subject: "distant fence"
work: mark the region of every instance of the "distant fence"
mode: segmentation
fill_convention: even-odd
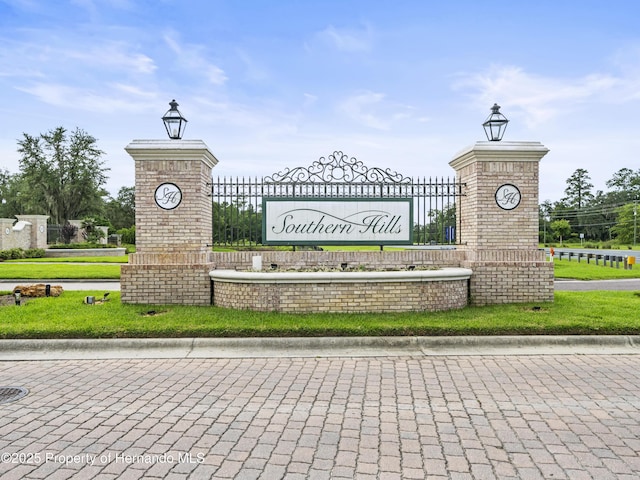
[[[55,224],[47,224],[47,244],[51,245],[58,243],[65,243],[62,235],[62,229],[63,225]]]
[[[593,253],[578,252],[554,250],[554,256],[561,260],[565,257],[570,261],[575,258],[579,264],[584,259],[589,265],[592,261],[597,265],[608,266],[618,268],[622,265],[623,269],[632,269],[634,264],[636,263],[636,257],[627,255],[626,256],[620,255]]]

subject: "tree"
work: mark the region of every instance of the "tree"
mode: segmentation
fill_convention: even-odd
[[[104,238],[104,232],[98,228],[99,225],[97,220],[92,217],[87,217],[82,220],[81,226],[84,231],[84,237],[88,243],[99,243],[100,239]]]
[[[634,203],[630,204],[626,204],[618,209],[618,220],[616,225],[611,228],[611,233],[615,235],[618,241],[630,244],[635,244],[637,241],[637,216],[638,205]]]
[[[568,206],[580,210],[594,197],[590,190],[594,187],[590,182],[590,177],[587,170],[579,168],[566,180],[567,186],[565,193],[566,197],[562,199]]]
[[[615,197],[616,201],[621,202],[625,202],[640,198],[640,169],[634,172],[634,171],[628,168],[623,168],[614,174],[612,178],[606,182],[607,187],[611,190],[611,194]]]
[[[19,162],[21,173],[22,193],[28,200],[23,208],[33,213],[49,214],[51,223],[61,224],[70,219],[76,219],[95,214],[101,209],[106,192],[103,187],[107,179],[105,174],[109,169],[104,167],[103,152],[97,148],[97,140],[79,128],[69,134],[62,126],[35,137],[24,132],[23,139],[18,141],[18,151],[21,155]]]
[[[116,231],[125,228],[129,228],[135,224],[135,187],[121,187],[115,199],[110,197],[105,206],[105,215],[110,220],[111,224]]]
[[[547,240],[546,236],[548,223],[553,211],[553,206],[550,200],[546,200],[539,205],[539,241],[540,241],[546,244]]]
[[[551,229],[560,240],[561,245],[564,237],[569,236],[571,231],[571,226],[568,220],[556,220],[551,223]]]

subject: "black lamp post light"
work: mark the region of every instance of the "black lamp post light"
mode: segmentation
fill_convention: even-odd
[[[169,104],[171,108],[166,112],[162,118],[168,135],[170,139],[181,139],[187,124],[187,119],[183,117],[177,108],[179,105],[174,99]]]
[[[486,136],[489,141],[501,141],[505,131],[509,120],[503,115],[499,111],[501,107],[495,102],[494,105],[491,109],[492,112],[483,124]]]

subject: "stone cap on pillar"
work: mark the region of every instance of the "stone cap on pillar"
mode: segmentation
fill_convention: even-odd
[[[479,141],[457,153],[449,163],[452,168],[456,170],[463,168],[473,162],[484,161],[508,161],[539,162],[550,150],[539,142],[512,141],[508,142],[503,141],[499,142]]]
[[[218,163],[218,159],[213,155],[206,144],[201,140],[185,140],[158,139],[154,140],[134,140],[124,148],[135,161],[143,160],[146,161],[162,161],[170,158],[173,160],[201,160],[207,163],[211,169]]]

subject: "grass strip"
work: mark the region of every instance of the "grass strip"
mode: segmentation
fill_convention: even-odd
[[[209,306],[145,305],[121,305],[119,292],[111,292],[108,301],[103,304],[83,305],[83,298],[89,294],[101,299],[104,292],[82,292],[68,291],[56,298],[29,299],[24,306],[9,305],[0,307],[0,338],[93,338],[260,337],[320,336],[501,335],[539,335],[640,334],[640,292],[620,291],[573,292],[556,292],[554,303],[501,305],[481,307],[469,307],[456,311],[385,314],[289,314],[232,310]]]
[[[621,262],[620,268],[610,267],[608,262],[604,267],[601,261],[598,266],[593,259],[588,265],[585,258],[579,264],[576,259],[570,261],[565,259],[554,261],[554,272],[555,278],[567,278],[581,280],[608,280],[619,279],[640,278],[640,265],[635,265],[633,269],[625,270]]]
[[[128,262],[128,258],[127,254],[122,256],[102,256],[80,257],[54,257],[34,258],[11,260],[6,260],[6,264],[17,263],[45,263],[49,264],[58,263],[110,263],[119,264]]]
[[[0,279],[109,279],[120,279],[120,264],[108,265],[99,265],[101,264],[90,265],[67,263],[57,263],[53,264],[35,263],[24,264],[4,262],[0,264]]]

